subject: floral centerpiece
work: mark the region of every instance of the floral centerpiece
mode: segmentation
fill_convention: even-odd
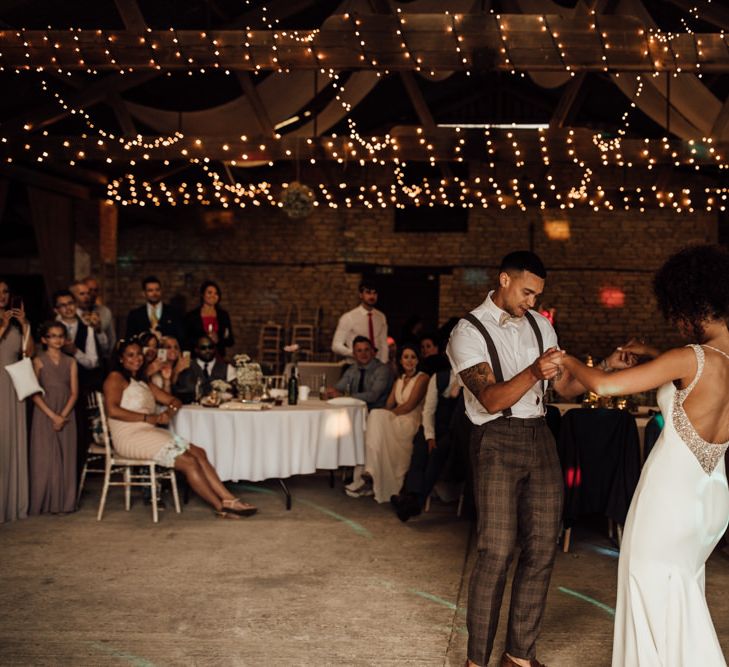
[[[218,379],[214,379],[210,384],[212,391],[215,392],[221,401],[226,401],[231,400],[233,396],[232,392],[233,388],[231,384],[224,380]]]
[[[246,400],[250,400],[261,395],[263,388],[263,375],[260,364],[256,362],[252,362],[250,357],[245,354],[234,355],[235,372],[236,376],[234,382],[236,386],[239,398]]]

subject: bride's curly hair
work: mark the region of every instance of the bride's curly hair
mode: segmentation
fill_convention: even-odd
[[[655,275],[653,286],[659,307],[666,318],[675,325],[681,324],[686,327],[694,340],[701,342],[704,338],[704,330],[702,324],[707,318],[720,319],[729,324],[729,251],[721,246],[708,244],[687,247],[670,257]]]

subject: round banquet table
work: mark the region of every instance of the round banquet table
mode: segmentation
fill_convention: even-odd
[[[233,410],[195,406],[183,406],[172,420],[173,431],[204,450],[222,480],[238,480],[259,481],[273,478],[284,479],[293,475],[314,473],[318,469],[334,470],[341,466],[352,466],[364,463],[364,432],[367,413],[366,405],[334,405],[318,400],[308,400],[293,406],[284,405],[265,410]]]

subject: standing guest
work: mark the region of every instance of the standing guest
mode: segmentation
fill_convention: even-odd
[[[411,460],[413,438],[420,425],[423,401],[428,383],[428,375],[418,371],[418,356],[414,346],[406,345],[401,350],[399,360],[403,374],[396,380],[388,397],[384,409],[375,409],[370,412],[366,423],[365,462],[364,471],[360,474],[355,470],[353,482],[344,489],[350,497],[373,496],[378,503],[385,502],[400,491]]]
[[[42,326],[41,339],[45,350],[33,359],[33,365],[40,384],[45,391],[45,395],[35,394],[32,399],[35,405],[31,428],[30,451],[30,514],[35,515],[42,513],[67,513],[75,510],[76,491],[77,445],[76,425],[73,412],[78,396],[78,376],[76,360],[62,352],[66,337],[66,330],[62,322],[52,321]]]
[[[99,320],[99,339],[101,346],[100,352],[105,361],[110,360],[111,354],[115,346],[117,338],[116,333],[113,314],[109,308],[101,302],[99,295],[99,285],[97,280],[92,277],[88,277],[83,280],[89,292],[89,312],[95,314]]]
[[[355,362],[345,372],[335,386],[327,389],[327,397],[332,398],[347,395],[365,401],[369,410],[384,406],[391,386],[392,380],[389,367],[374,357],[374,351],[369,339],[363,336],[357,336],[353,341],[353,350]]]
[[[127,318],[126,329],[126,337],[130,338],[147,331],[156,332],[159,336],[168,335],[173,336],[179,340],[183,339],[183,331],[179,314],[173,307],[162,302],[162,292],[160,280],[154,276],[148,276],[142,280],[142,288],[146,304],[130,311]]]
[[[496,290],[490,292],[484,301],[453,329],[447,351],[454,371],[465,386],[465,405],[472,427],[471,449],[475,499],[478,511],[477,534],[477,557],[470,581],[467,619],[468,633],[468,664],[485,667],[490,659],[508,570],[519,538],[521,549],[513,580],[505,652],[501,657],[500,667],[538,667],[542,664],[536,659],[536,646],[554,560],[562,509],[563,483],[555,443],[544,416],[543,396],[545,381],[554,380],[555,391],[568,398],[582,391],[567,374],[561,374],[562,353],[557,347],[557,337],[548,319],[532,310],[545,285],[546,268],[533,252],[520,251],[508,254],[501,262]]]
[[[359,285],[359,293],[360,305],[352,310],[345,313],[340,317],[332,342],[332,351],[346,358],[350,363],[354,361],[353,356],[354,339],[358,336],[364,337],[371,341],[377,358],[384,364],[388,364],[387,322],[385,314],[375,308],[378,298],[378,291],[371,283],[364,281]]]
[[[18,297],[11,297],[8,282],[0,278],[0,523],[26,518],[28,511],[28,487],[26,411],[25,402],[19,401],[9,374],[4,371],[5,366],[16,362],[22,357],[24,336],[28,335],[25,354],[29,356],[33,354],[33,341],[29,334],[30,326],[26,318],[22,302]]]
[[[216,347],[210,337],[203,335],[196,341],[194,351],[195,358],[193,362],[188,364],[188,368],[182,369],[173,385],[173,394],[181,398],[184,403],[188,403],[196,399],[196,394],[205,395],[210,393],[213,380],[222,380],[230,383],[236,378],[235,369],[229,364],[219,359],[216,354]]]
[[[112,350],[108,336],[106,332],[102,331],[100,314],[96,311],[92,300],[90,291],[85,282],[81,281],[76,281],[69,288],[74,298],[77,308],[77,315],[85,325],[89,326],[93,329],[97,347],[97,353],[101,361],[108,358]]]
[[[53,294],[52,300],[56,314],[56,319],[66,327],[67,337],[63,347],[63,352],[72,357],[79,363],[79,377],[81,384],[85,386],[92,384],[95,389],[100,387],[100,381],[101,375],[96,337],[92,326],[83,323],[77,312],[77,305],[71,290],[59,290]]]
[[[97,351],[96,336],[92,327],[83,323],[77,313],[77,305],[70,290],[59,290],[52,297],[56,314],[56,319],[66,327],[67,339],[62,349],[64,353],[74,358],[78,364],[78,398],[75,409],[77,434],[77,473],[82,470],[87,455],[88,445],[92,440],[86,409],[88,397],[91,393],[100,389],[103,381],[103,373]]]
[[[203,449],[186,441],[167,430],[155,427],[169,424],[171,414],[177,411],[181,405],[179,400],[155,386],[142,381],[140,373],[144,360],[139,343],[134,340],[120,341],[114,360],[114,369],[104,382],[104,399],[109,418],[109,426],[116,450],[121,456],[132,459],[152,459],[160,466],[172,468],[184,474],[191,488],[206,502],[214,508],[218,517],[226,519],[236,519],[254,514],[257,510],[254,506],[243,502],[228,491],[209,462]],[[168,407],[160,413],[155,412],[157,403]]]
[[[226,349],[235,344],[230,317],[227,311],[220,307],[220,302],[222,295],[221,289],[217,283],[211,280],[207,280],[200,286],[200,305],[185,315],[184,324],[186,336],[186,348],[191,349],[202,335],[206,335],[212,340],[216,347],[217,354],[222,360],[226,355]]]

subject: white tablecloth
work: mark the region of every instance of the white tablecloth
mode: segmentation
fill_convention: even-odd
[[[240,480],[259,481],[271,478],[285,478],[299,474],[310,474],[319,469],[336,469],[340,466],[352,466],[364,463],[364,431],[367,414],[366,406],[334,406],[318,400],[310,400],[295,406],[282,406],[262,411],[247,411],[243,412],[185,405],[174,418],[172,426],[176,433],[204,449],[222,480]]]

